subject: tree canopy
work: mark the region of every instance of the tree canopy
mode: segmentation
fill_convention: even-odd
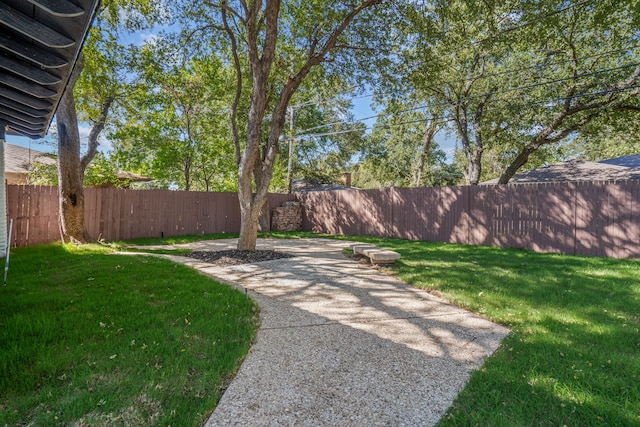
[[[562,151],[559,146],[580,135],[580,131],[593,120],[608,117],[629,106],[637,96],[640,71],[637,51],[638,23],[638,5],[632,1],[614,2],[514,1],[476,2],[467,0],[426,3],[407,14],[413,44],[405,45],[391,83],[407,89],[405,93],[422,103],[422,109],[430,112],[432,118],[446,121],[456,131],[461,150],[466,182],[474,185],[484,178],[492,178],[482,172],[487,166],[492,174],[500,174],[500,183],[505,183],[532,159],[536,165]]]
[[[638,120],[640,8],[636,1],[492,0],[436,0],[428,2],[400,2],[385,0],[314,2],[267,0],[223,0],[211,2],[104,1],[97,31],[92,32],[85,50],[85,69],[75,89],[79,118],[94,125],[96,137],[104,127],[114,148],[108,157],[117,167],[153,177],[160,186],[189,190],[238,191],[242,215],[241,247],[251,249],[268,191],[287,191],[289,178],[322,182],[336,181],[343,172],[354,172],[354,183],[360,187],[472,184],[498,177],[504,184],[520,169],[575,157],[593,160],[637,151]],[[352,114],[354,99],[372,91],[378,111],[372,126]],[[147,29],[155,33],[143,43],[123,43],[123,34]],[[448,156],[435,140],[444,133],[455,141],[457,152]],[[167,23],[162,32],[149,23],[155,20]]]

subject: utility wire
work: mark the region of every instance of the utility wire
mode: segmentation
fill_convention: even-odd
[[[587,73],[580,74],[575,76],[560,78],[542,82],[496,91],[483,93],[463,98],[466,100],[481,98],[485,97],[530,89],[541,86],[584,78],[613,71],[616,71],[633,67],[640,65],[640,62],[625,64],[620,66],[597,70]],[[431,106],[425,105],[398,110],[394,113],[401,113],[421,110],[427,108],[453,106],[458,103],[450,100]],[[355,121],[339,121],[317,126],[300,131],[299,136],[305,135],[305,132],[335,125],[352,123]],[[357,122],[362,122],[383,116],[386,113],[382,113],[355,120]],[[568,99],[568,97],[563,97],[562,99]],[[500,101],[504,101],[507,99],[501,99]]]
[[[569,5],[560,9],[548,12],[541,16],[534,18],[524,23],[504,30],[497,34],[487,37],[483,39],[470,42],[471,45],[478,44],[500,37],[502,35],[521,29],[555,15],[563,13],[571,9],[581,6],[590,2],[592,0],[583,0],[577,3]],[[302,106],[311,105],[318,105],[332,102],[338,98],[330,98],[332,99],[321,101],[310,101],[298,103],[293,105],[294,108],[298,108]],[[375,96],[375,94],[373,93],[351,98],[351,100]],[[418,63],[410,67],[415,68],[426,63],[428,61],[421,61]],[[525,67],[519,70],[524,70],[538,67],[537,65],[529,67]],[[482,76],[482,78],[489,77],[502,74],[502,73],[495,73],[497,74]],[[475,79],[479,77],[469,77],[461,80]],[[605,53],[611,53],[623,51],[623,49],[616,51],[610,51]],[[451,53],[452,54],[456,53],[462,50],[461,48]],[[351,90],[358,88],[355,85],[351,87]],[[640,45],[636,45],[629,48],[638,47]],[[584,58],[589,58],[592,56],[588,56]],[[539,64],[543,66],[548,64]],[[512,73],[510,71],[503,73]],[[562,63],[561,61],[556,64]]]
[[[455,80],[447,80],[431,84],[435,87],[440,87],[446,84],[476,80],[480,80],[492,77],[503,76],[540,68],[544,68],[568,63],[574,61],[574,59],[568,59],[548,62],[544,62],[537,64],[494,73],[465,77]],[[640,47],[640,44],[635,44],[625,48],[610,50],[589,55],[583,57],[582,60],[591,59],[598,59],[613,54],[632,51],[634,49]],[[311,105],[318,105],[329,104],[338,101],[338,98],[332,98],[319,101],[309,101],[292,105],[295,108]],[[350,102],[357,99],[369,98],[378,95],[388,95],[393,92],[389,91],[390,92],[370,93],[349,98]],[[305,129],[305,131],[312,130],[325,126],[330,126],[341,122],[334,122],[318,126],[314,128]],[[360,120],[369,120],[378,117],[377,115]],[[357,88],[352,85],[351,89]]]
[[[640,88],[640,85],[627,86],[629,87],[609,89],[604,90],[587,94],[580,94],[564,97],[560,97],[552,99],[547,99],[539,101],[532,101],[513,105],[509,105],[505,108],[514,109],[519,109],[530,106],[564,101],[568,99],[575,99],[601,96],[613,93],[620,93]],[[454,119],[435,116],[396,123],[387,123],[378,126],[384,128],[388,128],[401,126],[409,124],[424,123],[428,120],[437,120],[439,125],[452,121]],[[311,134],[299,134],[294,138],[299,139],[321,137],[363,131],[362,127],[355,129],[349,129],[340,131]],[[485,111],[493,111],[503,107],[486,108]],[[368,127],[364,130],[370,130],[374,127]]]
[[[639,65],[640,63],[633,63],[607,69],[600,70],[575,76],[557,79],[488,93],[465,98],[470,99],[480,97],[523,90],[545,85],[582,78],[607,72],[614,71]],[[472,45],[478,44],[495,39],[505,34],[522,29],[555,15],[560,14],[577,7],[587,4],[591,0],[584,0],[577,3],[571,4],[558,10],[551,11],[521,24],[504,30],[499,33],[470,43]],[[465,78],[457,81],[462,81],[477,80],[497,76],[511,74],[532,69],[555,65],[559,65],[574,60],[555,61],[551,63],[543,63],[512,70],[489,74]],[[345,131],[330,132],[315,134],[305,134],[304,132],[330,126],[341,124],[352,123],[353,121],[340,121],[321,125],[303,130],[297,137],[307,136],[312,137],[326,136],[359,131],[362,129],[356,129]],[[600,58],[609,54],[627,52],[639,46],[637,44],[626,48],[602,52],[584,57],[584,59],[591,59]],[[323,102],[307,102],[295,106],[314,105],[318,105],[331,102],[333,100],[328,100]],[[355,120],[357,122],[362,122],[380,117],[383,113]],[[398,112],[404,112],[414,111],[430,107],[426,105],[398,111]],[[351,100],[374,96],[376,94],[367,94],[357,97],[350,98]],[[455,105],[450,100],[437,106]],[[427,62],[423,61],[413,66],[415,68]],[[593,94],[587,95],[577,95],[577,97],[590,96],[596,96]],[[555,100],[546,100],[541,102],[551,102]],[[451,81],[439,83],[442,84],[451,83]],[[565,100],[569,97],[555,99]],[[453,52],[454,53],[461,51],[462,48]]]
[[[449,84],[464,81],[468,81],[481,80],[487,78],[512,74],[533,69],[539,69],[567,63],[574,62],[573,58],[568,59],[549,62],[543,62],[534,65],[498,72],[487,74],[483,74],[467,77],[463,77],[459,79],[443,81],[434,84],[434,86],[441,86],[445,84]],[[640,44],[636,44],[631,46],[624,48],[607,51],[591,55],[587,55],[581,58],[582,60],[593,59],[598,59],[611,54],[624,52],[628,52],[636,48],[640,47]]]
[[[592,72],[580,74],[575,76],[566,77],[535,83],[518,87],[495,91],[469,96],[462,98],[465,100],[475,99],[495,95],[513,92],[521,91],[551,84],[580,79],[604,73],[639,66],[640,62],[636,62],[634,63],[626,64],[621,66],[598,70]],[[402,110],[398,110],[397,112],[407,112],[431,107],[425,104],[424,106],[414,107]],[[436,104],[435,107],[442,106],[453,105],[457,104],[452,101],[446,101],[440,104]]]

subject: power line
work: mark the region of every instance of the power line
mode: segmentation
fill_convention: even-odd
[[[640,89],[640,85],[627,86],[629,87],[608,89],[587,94],[580,94],[564,97],[560,97],[552,99],[547,99],[539,101],[534,101],[512,105],[505,107],[510,109],[521,108],[553,102],[560,102],[569,99],[574,99],[596,97],[614,93],[620,93],[636,89]],[[388,128],[401,126],[409,124],[424,123],[428,120],[438,119],[438,124],[443,124],[454,120],[453,119],[436,116],[430,117],[396,123],[386,123],[378,126],[384,128]],[[300,134],[295,137],[297,139],[310,138],[357,132],[363,131],[362,127],[357,129],[350,129],[339,131],[315,134]],[[487,108],[485,111],[492,111],[503,107]],[[374,129],[367,127],[366,130]]]
[[[545,13],[521,24],[504,30],[497,34],[492,35],[483,39],[470,42],[471,45],[482,43],[496,38],[514,31],[520,30],[555,15],[560,14],[589,3],[589,0],[584,0],[577,3],[571,4],[563,8]],[[569,81],[578,78],[583,78],[602,73],[613,71],[637,65],[639,63],[635,63],[592,72],[570,77],[562,78],[493,92],[467,97],[467,99],[512,92],[565,81]],[[463,81],[476,80],[503,75],[511,74],[532,69],[558,65],[573,61],[573,58],[561,61],[556,61],[548,63],[542,63],[531,66],[484,75],[463,78],[457,81]],[[583,57],[583,59],[597,59],[610,54],[624,52],[628,52],[640,45],[637,44],[626,48],[607,51]],[[298,137],[305,135],[304,132],[330,126],[349,123],[349,121],[338,121],[317,126],[303,130]],[[362,122],[380,117],[383,113],[355,120],[358,122]],[[405,112],[423,109],[430,107],[425,105],[398,111]],[[325,132],[327,133],[313,134],[313,136],[325,136],[337,134],[333,132]],[[376,94],[367,94],[357,97],[350,98],[352,100],[373,96]],[[439,106],[456,105],[450,101],[439,104]],[[414,68],[427,62],[423,61],[413,66]],[[332,102],[330,100],[322,102],[317,102],[316,104]],[[440,82],[439,85],[452,82]],[[453,53],[460,52],[461,48]],[[306,105],[314,104],[312,101]],[[353,130],[349,132],[354,132],[358,130]],[[340,134],[344,131],[338,131]]]
[[[598,70],[592,72],[580,74],[576,76],[565,77],[527,85],[495,91],[464,97],[465,100],[475,99],[493,95],[521,91],[551,84],[580,79],[604,73],[639,66],[640,62],[633,63],[627,64],[621,66]],[[415,107],[403,110],[399,110],[398,112],[407,112],[427,108],[430,106],[426,105],[425,106]],[[447,101],[435,106],[457,105],[452,101]]]
[[[463,98],[466,100],[475,99],[495,95],[530,89],[541,86],[584,78],[613,71],[616,71],[633,67],[640,65],[640,62],[625,64],[620,66],[597,70],[587,73],[580,74],[575,76],[560,78],[542,82],[496,91],[483,93]],[[458,103],[450,100],[432,106],[426,105],[399,110],[395,112],[398,113],[416,111],[432,107],[440,107],[453,106]],[[305,132],[335,125],[352,123],[352,121],[338,121],[313,127],[300,131],[298,137],[305,135]],[[380,117],[386,113],[382,113],[356,120],[358,122],[362,122]],[[559,99],[568,99],[567,97]]]
[[[512,74],[522,71],[525,71],[533,69],[538,69],[572,62],[576,61],[572,58],[568,59],[549,62],[544,62],[537,64],[505,71],[487,74],[482,74],[474,76],[465,77],[454,80],[449,80],[436,83],[435,86],[440,86],[444,84],[449,84],[464,81],[468,81],[481,80],[487,78]],[[624,48],[607,51],[591,55],[587,55],[581,58],[582,60],[593,59],[597,59],[611,54],[623,52],[628,52],[635,48],[640,47],[640,44],[636,44],[631,46]]]
[[[574,62],[573,58],[561,60],[550,62],[543,62],[538,64],[489,74],[484,74],[460,78],[455,80],[447,80],[434,83],[430,86],[436,87],[440,87],[447,84],[470,81],[477,81],[488,78],[493,77],[514,74],[518,72],[564,64],[565,63]],[[586,55],[581,58],[583,60],[594,59],[598,59],[608,55],[623,52],[630,52],[634,49],[640,47],[640,44],[636,44],[624,48],[611,50],[592,54],[593,55]],[[392,92],[382,92],[382,96],[390,94]]]
[[[457,82],[465,81],[480,80],[493,77],[514,74],[522,71],[553,66],[573,62],[575,59],[568,59],[549,62],[545,62],[534,65],[493,73],[467,77],[462,78],[455,81],[451,80],[436,83],[432,86],[440,86]],[[640,47],[640,43],[624,48],[595,53],[591,55],[584,56],[582,60],[593,59],[598,59],[613,54],[624,52],[629,52],[636,48]],[[333,102],[338,98],[332,98],[327,100],[317,101],[310,101],[293,105],[296,108],[309,105],[315,105],[328,104]],[[344,120],[324,124],[303,130],[302,132],[319,129],[323,127],[331,126],[344,123],[351,123],[348,121]],[[579,78],[621,68],[628,68],[624,64],[623,66],[587,73],[577,76]],[[376,93],[371,93],[349,98],[350,101],[376,96]],[[357,121],[367,121],[378,117],[383,113],[359,119]],[[519,90],[527,86],[509,89],[498,93]],[[414,107],[415,110],[427,108],[427,106]],[[412,109],[399,111],[402,112],[411,111]],[[575,77],[569,77],[565,80],[570,80]],[[382,92],[383,96],[390,92]],[[480,94],[479,98],[487,94]],[[547,83],[541,83],[536,85],[541,85]],[[351,89],[355,89],[354,85]]]
[[[577,3],[569,5],[560,9],[548,12],[541,16],[532,19],[524,23],[514,27],[506,29],[499,33],[485,38],[483,39],[470,42],[471,45],[482,43],[493,39],[505,34],[521,29],[555,15],[563,13],[569,10],[583,5],[590,2],[592,0],[583,0]],[[322,101],[308,101],[292,105],[295,108],[310,105],[317,105],[329,103],[339,100],[337,97]],[[469,77],[460,80],[470,80],[479,78],[483,78],[495,76],[503,74],[509,74],[513,71],[511,71],[476,77]],[[352,100],[375,96],[375,93],[372,93],[350,98]],[[519,70],[530,69],[548,65],[549,64],[542,64],[529,67],[525,67]],[[412,66],[412,69],[424,64],[428,61],[422,61]],[[606,53],[613,53],[623,51],[623,49],[615,51],[604,52]],[[353,85],[350,90],[357,89],[357,86]],[[462,48],[451,53],[456,53],[462,50]],[[552,64],[555,65],[562,63],[563,61]],[[640,45],[636,45],[629,48],[638,47]],[[585,58],[595,57],[597,56],[588,56]]]

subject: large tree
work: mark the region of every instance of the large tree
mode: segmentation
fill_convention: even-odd
[[[105,126],[110,112],[116,100],[124,96],[123,84],[126,80],[125,61],[123,55],[125,51],[117,41],[118,32],[124,30],[139,30],[153,21],[158,23],[164,11],[159,3],[148,0],[111,0],[103,1],[83,50],[60,101],[56,115],[58,144],[58,170],[61,237],[63,241],[83,243],[90,240],[84,221],[84,194],[82,184],[86,168],[97,153],[99,142],[99,137]],[[80,132],[78,126],[79,121],[91,124],[86,151],[81,155]]]
[[[565,156],[590,161],[596,161],[640,153],[640,106],[630,105],[625,105],[614,114],[596,119],[584,127],[578,136],[570,141],[564,148],[566,152]]]
[[[393,186],[410,187],[417,187],[451,185],[457,184],[462,176],[452,167],[445,164],[446,155],[434,140],[435,131],[441,123],[424,111],[417,111],[391,102],[390,107],[381,114],[365,140],[360,155],[360,162],[355,170],[354,183],[357,187],[372,188]]]
[[[231,110],[231,125],[238,169],[238,193],[241,215],[241,226],[238,250],[255,250],[260,213],[265,205],[290,101],[303,82],[314,70],[335,59],[341,52],[362,46],[366,40],[361,33],[349,30],[362,13],[383,1],[377,0],[322,2],[311,3],[302,1],[283,2],[279,0],[224,1],[190,4],[191,19],[200,19],[193,31],[215,29],[217,38],[221,33],[226,39],[226,47],[230,53],[230,62],[234,64],[237,78],[236,96]],[[237,119],[245,75],[247,76],[249,111],[242,141]]]
[[[464,160],[464,174],[466,183],[470,185],[477,184],[482,176],[482,158],[485,151],[493,144],[500,120],[496,120],[496,111],[504,106],[504,101],[493,93],[506,85],[506,80],[502,74],[504,58],[511,52],[509,43],[497,36],[507,23],[515,1],[494,1],[478,2],[470,0],[435,1],[428,5],[419,6],[417,10],[408,9],[407,20],[411,25],[403,27],[405,32],[412,33],[416,43],[403,49],[400,67],[408,71],[391,76],[393,80],[400,83],[417,103],[421,103],[431,120],[449,124],[457,136]]]
[[[81,156],[81,146],[75,100],[73,89],[77,82],[84,65],[84,58],[82,53],[69,80],[68,88],[61,98],[56,114],[58,146],[58,179],[61,239],[65,242],[85,243],[90,240],[84,221],[84,202],[83,179],[87,167],[97,152],[99,135],[104,127],[107,115],[113,101],[113,96],[107,96],[102,102],[99,114],[92,126],[87,143],[87,151]]]
[[[593,5],[585,1],[569,7],[562,1],[549,1],[544,4],[552,10],[561,11],[544,20],[529,26],[523,32],[529,51],[528,58],[518,64],[527,65],[536,70],[538,81],[523,89],[531,101],[524,108],[530,111],[529,115],[510,121],[510,128],[519,130],[522,136],[514,147],[513,153],[498,182],[505,185],[521,167],[526,165],[532,154],[543,148],[563,141],[577,134],[595,119],[603,119],[634,103],[639,93],[640,73],[639,56],[631,46],[637,41],[640,30],[635,2],[623,1],[603,1]],[[546,63],[545,68],[539,66]]]
[[[128,93],[128,108],[120,118],[118,125],[110,134],[115,150],[114,155],[122,167],[149,175],[163,185],[172,185],[184,190],[235,191],[236,187],[235,179],[234,148],[228,145],[225,131],[228,120],[228,106],[233,90],[230,84],[232,70],[214,56],[195,58],[181,55],[181,49],[178,43],[170,37],[166,37],[133,49],[135,58],[132,70],[136,73],[135,88]]]
[[[354,121],[353,116],[349,109],[352,105],[348,98],[335,97],[335,95],[323,101],[310,101],[298,103],[291,109],[287,121],[291,121],[291,112],[295,114],[291,123],[291,132],[286,134],[288,140],[293,139],[294,145],[291,155],[292,174],[295,178],[317,183],[330,183],[337,182],[343,174],[350,169],[353,156],[359,151],[365,130],[365,125]]]
[[[401,85],[416,99],[422,99],[425,109],[441,108],[453,124],[461,150],[467,184],[474,184],[491,177],[484,173],[483,168],[501,175],[500,183],[505,183],[533,158],[538,165],[570,137],[575,137],[591,120],[609,115],[628,104],[638,93],[637,55],[634,48],[638,35],[637,1],[566,2],[562,0],[498,1],[449,0],[417,5],[406,15],[409,26],[402,22],[402,28],[414,42],[402,49],[400,67],[387,78]]]

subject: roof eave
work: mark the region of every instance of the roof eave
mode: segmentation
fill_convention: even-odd
[[[43,0],[0,0],[0,123],[7,127],[7,133],[35,138],[40,138],[46,135],[63,93],[67,89],[69,80],[98,9],[100,0],[58,0],[54,2]]]

